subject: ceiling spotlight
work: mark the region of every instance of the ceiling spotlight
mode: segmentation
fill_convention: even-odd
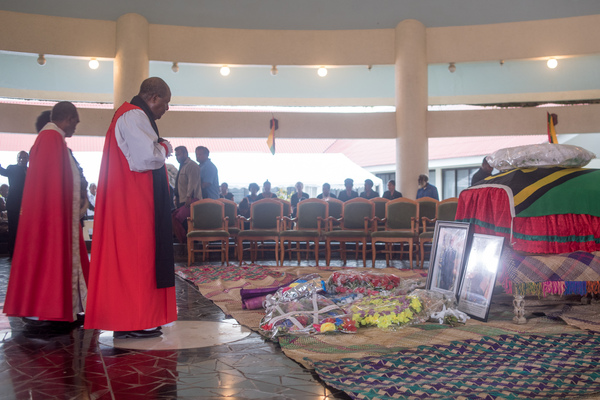
[[[324,77],[326,76],[328,72],[326,68],[323,66],[321,66],[318,70],[317,72],[320,77]]]
[[[273,65],[270,71],[270,72],[272,76],[276,76],[278,74],[278,70],[276,65]]]
[[[228,76],[230,73],[230,68],[228,66],[224,65],[225,66],[222,66],[220,70],[220,74],[223,76]]]
[[[92,58],[89,62],[89,68],[94,69],[92,70],[98,69],[99,65],[99,63],[97,59],[96,58]]]
[[[505,62],[503,61],[505,60],[500,60],[499,62],[501,67],[502,66],[503,66]]]
[[[456,70],[456,66],[454,62],[450,62],[449,65],[448,69],[450,73],[454,73]]]
[[[373,67],[373,65],[368,65],[367,67],[368,71],[371,71]]]
[[[177,73],[179,70],[178,62],[173,62],[171,69],[172,69],[173,73]]]
[[[44,66],[46,64],[46,60],[44,54],[39,54],[39,57],[37,58],[37,62],[40,66]]]
[[[547,67],[551,69],[552,69],[556,68],[558,63],[556,59],[554,58],[550,58],[547,62]]]

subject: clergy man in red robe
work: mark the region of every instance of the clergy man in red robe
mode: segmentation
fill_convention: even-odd
[[[77,315],[84,311],[87,292],[86,284],[89,262],[80,224],[81,196],[82,177],[77,164],[67,146],[65,140],[74,134],[79,118],[76,107],[71,102],[59,102],[52,109],[50,122],[40,131],[30,152],[30,164],[24,186],[21,206],[22,214],[20,218],[4,309],[6,315],[23,317],[27,328],[40,328],[73,327],[71,323],[77,320]]]
[[[173,151],[168,141],[160,138],[156,122],[167,111],[171,95],[169,87],[162,79],[154,77],[143,81],[138,96],[120,106],[116,112],[107,133],[105,141],[96,198],[88,299],[85,328],[114,331],[114,338],[144,338],[161,336],[160,327],[177,319],[174,279],[173,237],[171,219],[171,204],[165,160]]]

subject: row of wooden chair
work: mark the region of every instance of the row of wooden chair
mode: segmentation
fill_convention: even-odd
[[[424,246],[431,241],[436,218],[453,219],[456,211],[457,198],[453,198],[440,202],[429,198],[414,200],[403,198],[390,201],[382,198],[369,200],[359,198],[348,201],[309,199],[299,202],[296,217],[292,219],[290,203],[279,199],[263,199],[252,204],[249,219],[237,215],[237,203],[223,199],[215,200],[200,200],[192,205],[188,229],[188,263],[192,263],[195,253],[202,253],[205,261],[209,252],[221,252],[221,262],[229,262],[229,238],[235,245],[235,253],[241,264],[244,254],[243,244],[247,243],[251,261],[256,261],[258,251],[264,251],[270,244],[273,248],[277,264],[282,264],[286,254],[291,258],[295,251],[299,263],[302,254],[314,253],[315,262],[319,264],[319,243],[325,242],[326,262],[329,266],[332,252],[339,252],[345,266],[349,250],[346,243],[355,243],[356,258],[362,252],[363,265],[366,265],[367,244],[371,242],[373,266],[375,262],[377,243],[384,243],[384,249],[379,251],[386,254],[386,265],[394,253],[404,254],[404,245],[408,245],[409,261],[412,269],[414,253],[420,260],[423,268]],[[201,242],[201,249],[195,249],[194,242]],[[244,223],[248,223],[250,229],[244,229]],[[415,252],[420,247],[420,253]]]

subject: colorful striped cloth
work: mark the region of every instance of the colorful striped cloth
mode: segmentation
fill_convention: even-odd
[[[523,255],[505,248],[501,262],[501,268],[498,279],[508,294],[535,295],[539,297],[544,297],[548,295],[560,295],[577,294],[581,295],[594,294],[600,294],[600,252],[591,253],[582,251],[557,255]]]
[[[580,250],[589,252],[600,251],[600,170],[576,168],[532,168],[530,169],[516,169],[489,177],[460,194],[456,220],[473,224],[475,232],[495,235],[504,236],[515,250],[531,253],[544,254],[555,254],[572,252]]]

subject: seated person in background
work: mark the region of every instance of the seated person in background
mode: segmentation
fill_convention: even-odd
[[[239,203],[238,210],[239,215],[249,218],[250,216],[250,208],[251,204],[259,199],[257,193],[260,187],[255,183],[251,183],[248,188],[250,194],[242,199],[243,200]]]
[[[370,199],[380,197],[378,193],[372,190],[374,184],[372,180],[370,179],[366,179],[364,183],[365,185],[365,191],[361,193],[360,197],[367,199]]]
[[[258,195],[258,200],[269,198],[277,198],[277,195],[271,192],[271,184],[268,180],[266,181],[265,181],[263,185],[263,189],[262,193]]]
[[[298,203],[301,201],[309,198],[309,195],[307,193],[303,192],[303,183],[301,182],[297,182],[295,186],[296,190],[296,194],[295,192],[291,197],[292,217],[296,217],[296,212]]]
[[[336,199],[337,199],[336,195],[330,192],[330,184],[328,183],[324,183],[322,187],[322,193],[317,196],[318,199],[322,199],[326,201],[331,198]]]
[[[387,185],[388,187],[388,191],[384,192],[383,196],[381,197],[391,200],[397,199],[402,197],[402,194],[400,192],[395,190],[395,180],[390,180]]]
[[[421,174],[418,178],[418,182],[419,188],[417,192],[417,199],[425,197],[429,197],[434,199],[439,200],[438,191],[436,187],[428,183],[428,175]]]
[[[338,199],[342,201],[346,201],[358,197],[358,193],[357,192],[352,190],[353,186],[353,179],[349,178],[346,178],[344,182],[346,189],[338,194]]]
[[[234,196],[233,194],[228,192],[228,184],[225,182],[223,182],[220,186],[220,198],[224,198],[231,201],[234,201]]]

